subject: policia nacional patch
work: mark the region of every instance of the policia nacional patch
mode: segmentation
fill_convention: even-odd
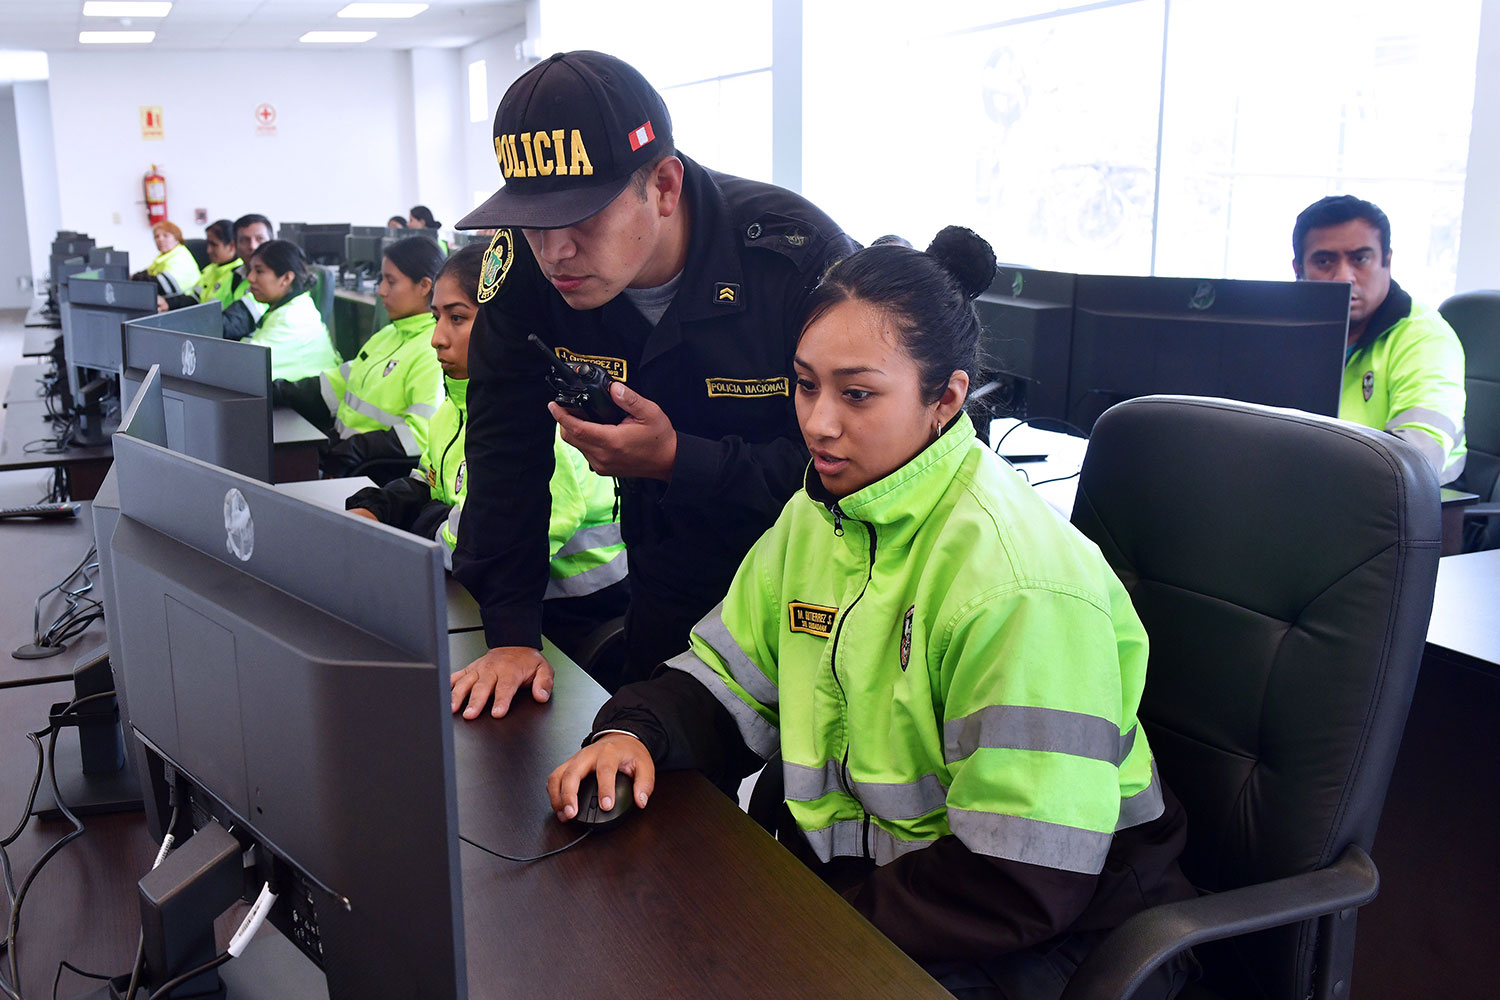
[[[503,228],[496,231],[482,262],[479,286],[476,293],[477,301],[481,304],[488,302],[497,292],[505,280],[514,258],[514,238],[512,230]]]

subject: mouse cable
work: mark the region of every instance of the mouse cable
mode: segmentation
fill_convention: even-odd
[[[1003,433],[992,449],[998,454],[1001,445],[1014,431],[1023,426],[1030,426],[1043,422],[1062,426],[1070,433],[1086,440],[1090,436],[1081,429],[1068,421],[1059,418],[1041,417],[1020,419]],[[1044,430],[1047,428],[1038,428]]]
[[[593,833],[592,829],[586,829],[577,838],[561,847],[533,857],[515,857],[492,849],[476,842],[460,833],[459,839],[465,843],[495,857],[512,862],[527,863],[538,861],[561,853],[575,846]]]

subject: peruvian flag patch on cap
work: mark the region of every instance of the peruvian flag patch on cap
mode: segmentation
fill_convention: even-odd
[[[630,133],[629,140],[632,152],[637,151],[654,140],[654,133],[651,122],[649,120]]]

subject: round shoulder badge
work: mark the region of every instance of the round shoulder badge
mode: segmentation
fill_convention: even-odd
[[[486,303],[495,295],[504,282],[514,258],[514,237],[512,229],[502,228],[497,230],[483,259],[479,284],[476,296],[479,303]]]

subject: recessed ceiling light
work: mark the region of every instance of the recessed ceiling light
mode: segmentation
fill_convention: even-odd
[[[172,2],[124,2],[124,0],[87,0],[83,6],[83,15],[89,17],[135,17],[154,18],[167,16],[173,6]]]
[[[370,31],[309,31],[300,36],[299,41],[305,43],[358,43],[365,42],[376,37],[376,32]]]
[[[389,18],[394,19],[414,17],[426,10],[429,5],[425,3],[391,3],[357,2],[348,4],[338,12],[337,16],[343,18]]]
[[[149,43],[153,41],[155,36],[155,31],[79,31],[78,42],[85,44],[132,44]]]

